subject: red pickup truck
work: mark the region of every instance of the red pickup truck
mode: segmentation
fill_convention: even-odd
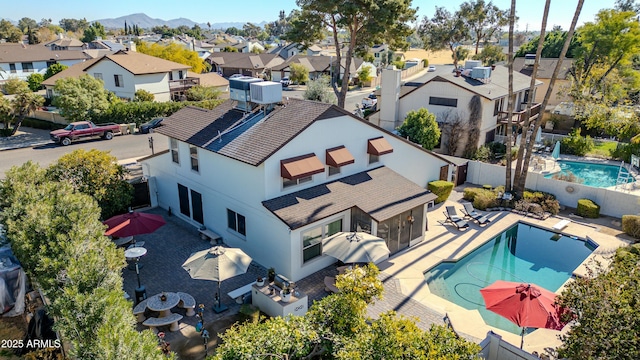
[[[55,130],[50,132],[50,136],[51,140],[64,146],[70,145],[72,141],[94,137],[101,137],[107,140],[111,140],[114,134],[120,134],[120,127],[118,124],[112,123],[96,126],[92,121],[82,121],[80,122],[72,122],[63,129]]]

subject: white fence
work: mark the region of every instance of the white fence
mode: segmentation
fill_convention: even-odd
[[[544,174],[528,172],[526,183],[526,187],[530,189],[547,192],[555,195],[561,205],[576,208],[578,199],[586,198],[591,200],[600,205],[600,213],[604,215],[620,218],[624,215],[633,214],[638,214],[640,211],[640,196],[631,193],[587,186],[580,184],[545,178]],[[468,161],[467,182],[478,185],[488,185],[497,186],[504,185],[506,168],[503,166],[488,164],[476,161]]]

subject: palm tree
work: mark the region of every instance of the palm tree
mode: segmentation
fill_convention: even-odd
[[[512,162],[511,157],[512,139],[512,120],[514,104],[513,79],[513,56],[514,34],[515,14],[516,0],[511,0],[511,5],[509,19],[509,34],[508,57],[508,105],[506,137],[507,141],[506,154],[506,170],[505,193],[511,192],[511,170]]]
[[[552,76],[549,81],[549,85],[539,109],[543,110],[546,108],[564,59],[568,51],[569,46],[575,31],[576,25],[585,0],[578,0],[575,12],[558,60]],[[522,156],[523,159],[521,163],[521,155],[518,156],[518,163],[516,169],[516,178],[514,179],[515,193],[522,194],[524,190],[529,163],[533,149],[534,141],[529,141],[526,146],[526,156]],[[539,116],[534,125],[532,134],[536,134],[542,123],[542,116]],[[527,110],[527,120],[530,113],[531,103],[531,96],[530,98]],[[541,54],[537,54],[536,59],[536,66]],[[547,15],[548,9],[546,9],[545,16]],[[535,69],[533,75],[535,77]],[[529,94],[532,94],[531,89]]]
[[[22,91],[16,95],[12,103],[13,110],[14,114],[18,116],[18,121],[12,130],[11,135],[15,135],[22,123],[25,117],[34,111],[40,106],[44,103],[44,98],[38,94],[27,91]]]

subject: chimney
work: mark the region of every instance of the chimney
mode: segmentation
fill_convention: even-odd
[[[385,69],[382,70],[381,79],[381,98],[379,102],[380,110],[380,119],[379,126],[388,131],[393,131],[400,125],[398,122],[399,100],[401,85],[401,70],[397,69],[392,65]]]

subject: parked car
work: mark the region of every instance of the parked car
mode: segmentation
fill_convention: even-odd
[[[372,92],[366,97],[362,99],[362,107],[365,109],[371,108],[377,104],[377,98],[375,94],[375,93]]]
[[[234,74],[230,76],[229,79],[232,79],[244,77],[244,75],[240,74]]]
[[[285,77],[281,79],[280,82],[282,85],[282,87],[287,87],[292,84],[291,83],[290,79],[287,77]]]
[[[163,121],[163,118],[156,118],[144,124],[140,125],[139,130],[140,134],[146,134],[150,132],[150,130],[154,129],[160,126],[162,121]]]
[[[433,65],[429,65],[428,68],[428,72],[434,72],[436,69],[437,68]]]
[[[94,137],[100,137],[107,140],[111,140],[114,134],[120,134],[120,125],[113,123],[99,125],[99,126],[90,121],[72,122],[63,129],[55,130],[50,132],[50,136],[51,140],[64,146],[70,145],[72,141]]]

